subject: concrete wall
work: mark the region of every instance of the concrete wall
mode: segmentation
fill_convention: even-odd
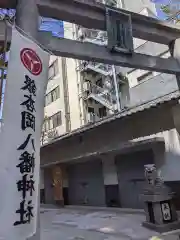
[[[73,130],[78,128],[81,126],[80,111],[79,93],[78,84],[78,73],[76,69],[76,60],[70,58],[66,58],[67,75],[68,87],[69,102],[70,112],[71,130]],[[73,24],[65,22],[65,36],[63,37],[70,39],[74,39],[75,35],[74,27]]]
[[[104,185],[114,185],[118,184],[118,180],[116,167],[115,164],[114,155],[106,154],[108,155],[104,155],[102,159],[103,167],[103,173],[104,181]]]
[[[70,123],[71,130],[78,129],[81,125],[80,117],[79,96],[77,78],[76,63],[74,59],[66,59],[66,64],[65,69],[63,69],[62,64],[62,58],[54,56],[51,56],[49,65],[51,65],[57,58],[58,60],[59,72],[53,79],[48,82],[46,94],[48,93],[58,86],[60,87],[60,98],[55,101],[44,108],[45,116],[49,117],[60,111],[61,111],[62,115],[62,125],[56,128],[58,135],[61,135],[67,132],[67,112],[66,105],[68,104],[70,107],[70,119],[71,125]],[[74,35],[73,24],[67,23],[65,21],[64,26],[64,37],[66,38],[73,39]],[[66,93],[65,88],[65,81],[67,81],[68,91],[68,93]],[[67,96],[69,99],[69,103],[66,102]]]
[[[128,9],[130,11],[136,12],[138,13],[142,11],[144,7],[148,7],[155,15],[156,13],[156,11],[154,3],[153,3],[149,0],[138,0],[134,1],[130,0],[122,0],[124,8]]]
[[[48,82],[46,94],[50,92],[58,86],[59,86],[60,90],[60,98],[59,98],[55,101],[51,103],[44,108],[44,115],[47,117],[49,117],[55,114],[60,111],[61,111],[62,125],[56,128],[56,130],[58,135],[61,135],[65,133],[66,131],[66,123],[65,114],[64,95],[64,87],[62,79],[63,75],[62,68],[62,60],[60,57],[58,58],[54,56],[52,56],[51,59],[51,63],[56,59],[58,59],[58,64],[59,72],[53,79]]]
[[[130,89],[130,101],[129,105],[132,106],[138,105],[152,100],[178,90],[178,86],[177,81],[175,76],[166,74],[160,74],[156,76],[135,86]]]
[[[118,184],[118,180],[117,171],[115,163],[115,156],[112,154],[106,154],[104,155],[103,155],[101,159],[102,159],[103,176],[104,182],[105,196],[106,202],[106,206],[111,207],[118,207],[120,206],[119,191]]]
[[[67,69],[68,87],[69,101],[70,111],[71,129],[72,130],[79,128],[81,126],[80,115],[80,110],[79,95],[78,88],[77,77],[76,64],[74,59],[66,59]]]

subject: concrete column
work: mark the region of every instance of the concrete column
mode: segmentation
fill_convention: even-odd
[[[16,10],[16,25],[20,28],[30,36],[35,39],[38,39],[38,30],[40,21],[39,20],[39,16],[38,9],[36,4],[36,0],[18,0],[18,2]]]
[[[69,203],[69,195],[68,197],[69,193],[68,195],[69,191],[69,179],[67,169],[64,165],[63,170],[63,191],[64,205],[68,205]]]
[[[172,57],[173,57],[178,61],[179,65],[180,68],[180,46],[179,48],[180,44],[180,38],[178,39],[177,39],[170,44],[169,47],[170,52]],[[177,83],[180,90],[180,75],[176,75],[177,81]]]
[[[175,128],[170,130],[162,132],[162,136],[164,137],[164,145],[162,144],[163,145],[158,144],[157,146],[153,148],[155,163],[157,167],[161,172],[162,178],[163,176],[164,181],[169,182],[173,182],[180,181],[179,168],[180,170],[180,160],[179,162],[180,156],[180,146],[179,135],[177,129],[176,130]]]
[[[53,185],[52,174],[52,170],[49,166],[49,168],[44,168],[44,179],[45,195],[45,204],[52,204],[54,203],[53,192]]]
[[[105,190],[106,201],[106,205],[110,207],[118,207],[119,205],[119,193],[118,180],[117,171],[113,155],[107,154],[102,157],[103,169],[104,184]]]

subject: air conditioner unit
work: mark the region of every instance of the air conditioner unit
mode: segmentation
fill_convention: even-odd
[[[56,137],[57,136],[57,132],[56,129],[51,129],[53,130],[48,131],[47,135],[48,139],[52,139]]]
[[[87,122],[90,123],[94,123],[95,121],[95,114],[93,113],[88,113],[87,116]]]
[[[110,6],[117,6],[117,0],[105,0],[105,4],[106,4]]]
[[[83,85],[83,90],[86,91],[90,91],[91,90],[91,86],[90,82],[84,82]]]

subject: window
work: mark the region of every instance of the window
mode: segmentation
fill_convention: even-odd
[[[150,79],[152,76],[153,78],[153,73],[152,72],[148,72],[144,74],[137,78],[138,82],[144,81]]]
[[[90,107],[88,107],[88,113],[94,113],[94,108]]]
[[[61,112],[59,112],[54,115],[52,117],[53,128],[55,128],[61,125],[62,123],[61,116]]]
[[[52,129],[52,123],[51,118],[47,118],[44,123],[44,128],[45,132],[46,132],[51,129]]]
[[[44,124],[43,128],[44,126],[44,129],[46,132],[59,126],[62,124],[61,113],[62,112],[59,112],[50,117],[45,120]]]
[[[60,97],[60,93],[59,86],[57,87],[47,94],[45,98],[45,106],[46,106],[55,101]]]
[[[99,108],[99,117],[102,118],[107,116],[107,114],[106,107],[101,107],[103,108]]]
[[[50,80],[56,76],[59,72],[58,63],[58,59],[56,59],[51,65],[49,68],[48,80],[49,79]]]

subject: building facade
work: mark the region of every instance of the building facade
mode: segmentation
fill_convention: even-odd
[[[66,204],[79,205],[88,205],[133,208],[142,208],[143,205],[139,198],[145,180],[143,168],[145,164],[155,163],[161,172],[165,182],[177,190],[180,180],[178,171],[179,163],[180,143],[173,113],[175,108],[179,109],[178,102],[179,92],[176,78],[170,75],[136,69],[123,68],[91,62],[78,61],[71,59],[56,58],[52,57],[50,64],[50,78],[46,95],[45,118],[45,132],[54,129],[56,134],[51,138],[46,139],[41,149],[42,182],[42,202],[49,203],[55,203],[59,200]],[[84,29],[80,27],[76,28],[69,23],[68,27],[69,31],[65,36],[99,44],[106,44],[106,33]],[[165,58],[170,56],[167,46],[153,43],[138,39],[134,39],[134,47],[137,52],[163,56]],[[155,17],[156,13],[155,5],[150,1],[136,1],[136,5],[130,0],[118,3],[122,7],[148,16]],[[119,125],[113,117],[118,111],[120,115]],[[176,92],[175,98],[170,96]],[[112,118],[113,123],[109,122]]]

